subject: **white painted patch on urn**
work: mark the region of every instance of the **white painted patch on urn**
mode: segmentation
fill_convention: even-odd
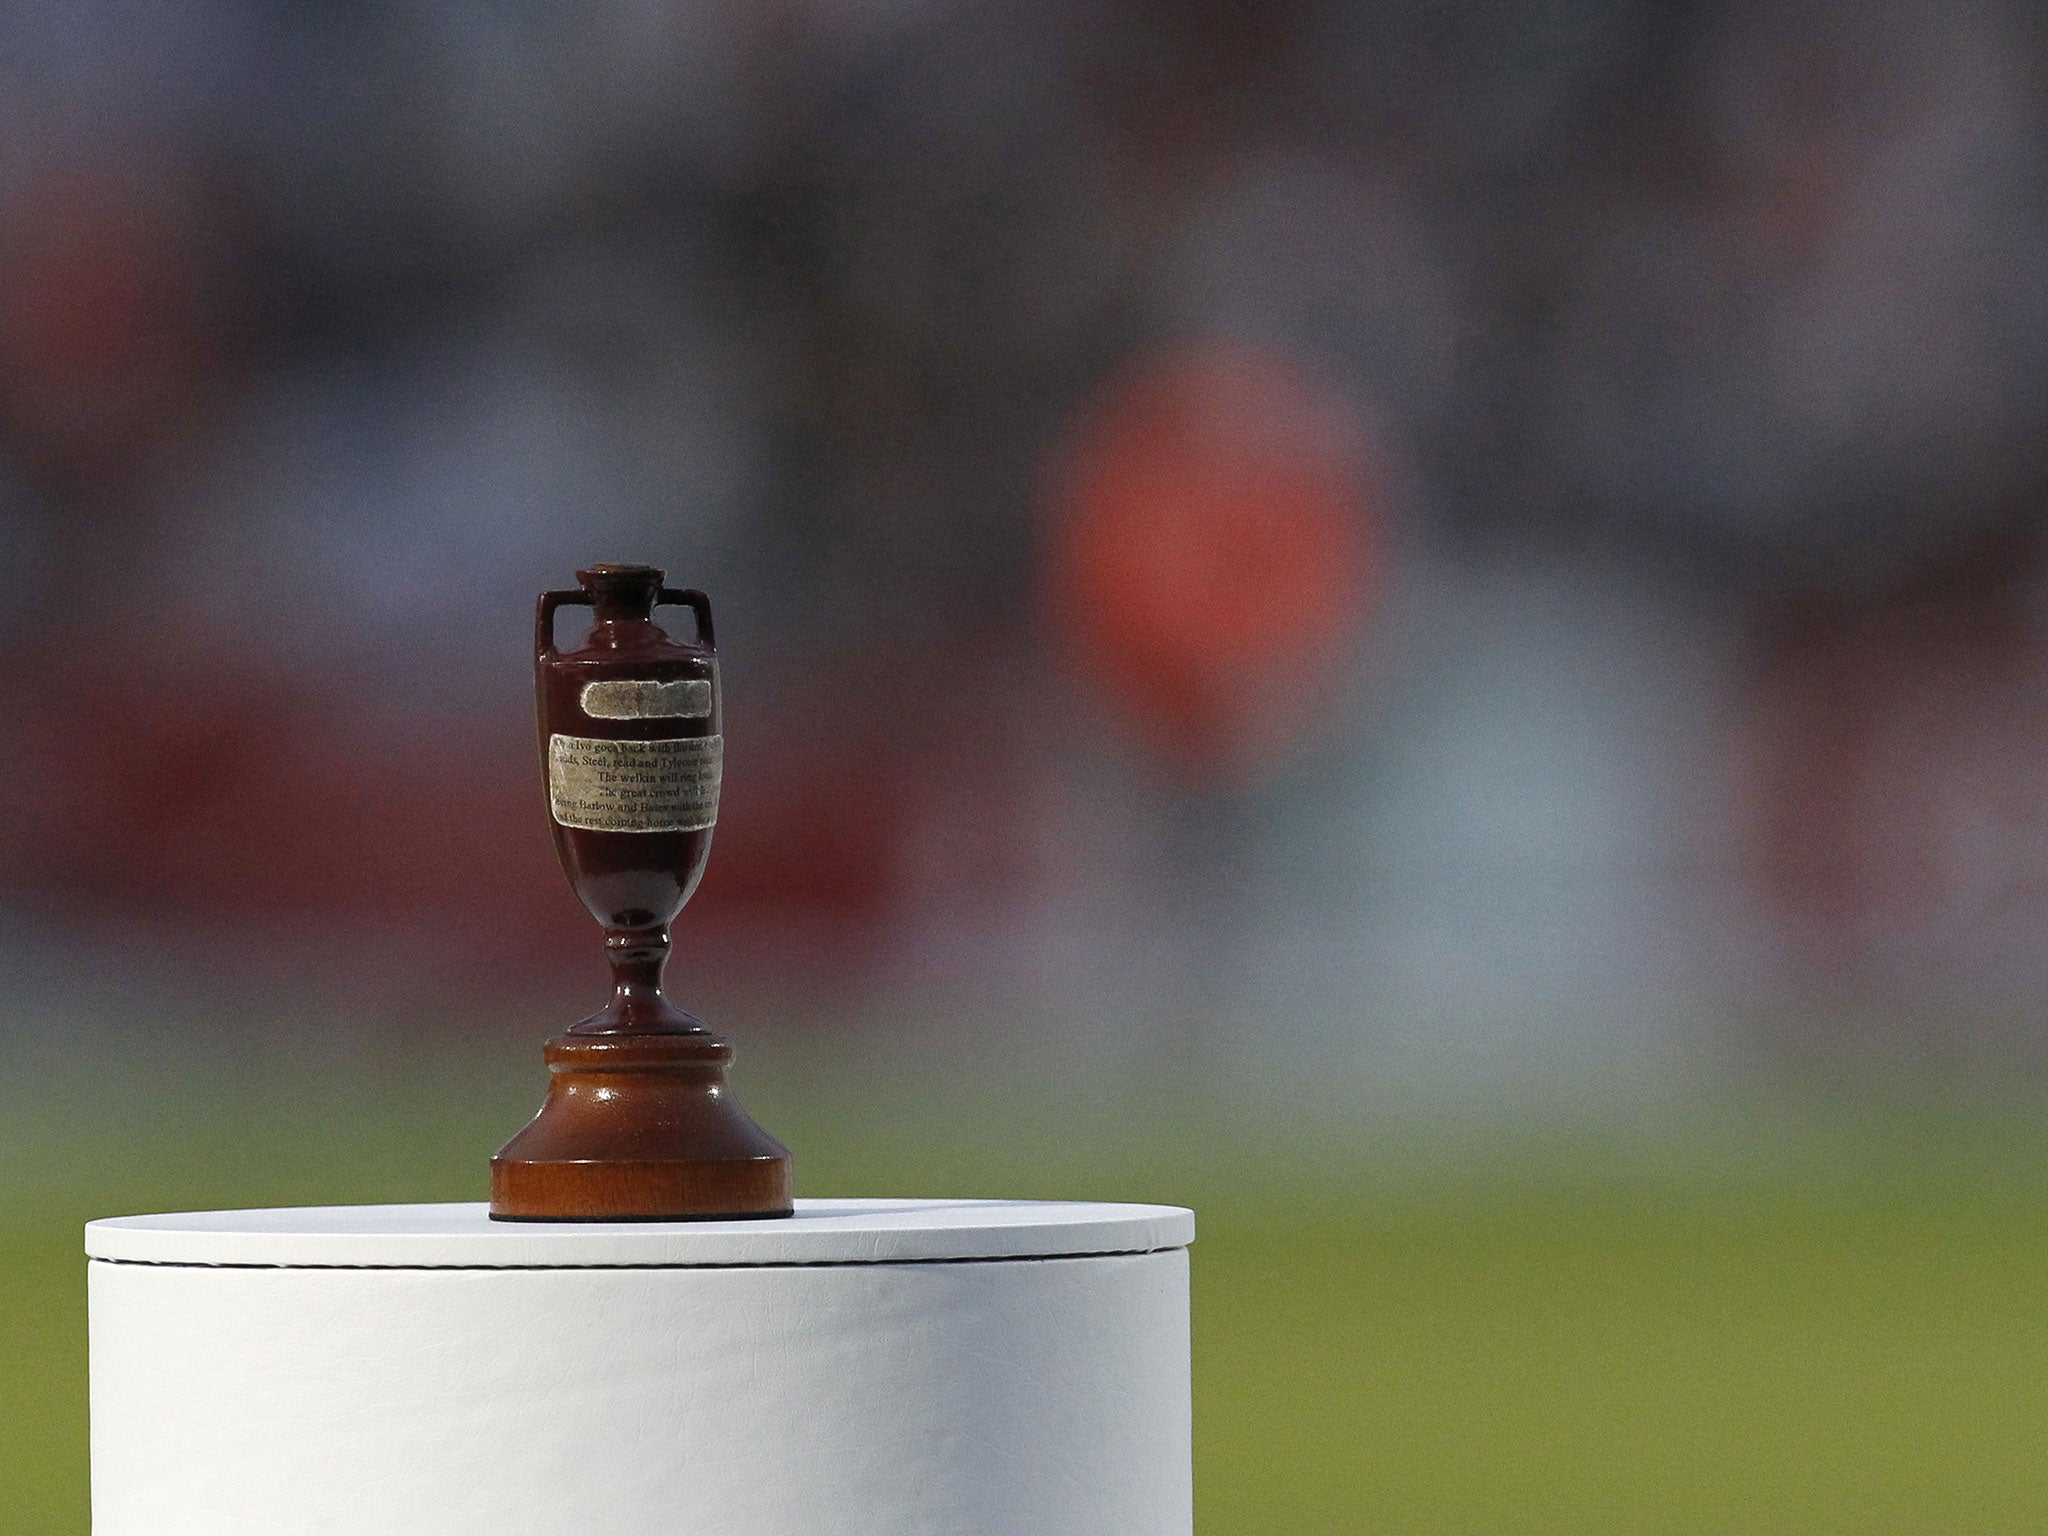
[[[610,680],[587,683],[580,694],[580,707],[587,717],[603,719],[707,718],[712,709],[712,683],[703,679],[681,679],[669,681],[641,680]]]

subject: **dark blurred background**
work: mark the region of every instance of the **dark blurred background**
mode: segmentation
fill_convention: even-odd
[[[1346,1356],[1328,1332],[1382,1317],[1341,1386],[1204,1377],[1206,1530],[1822,1529],[1855,1485],[1919,1532],[2048,1520],[2039,1399],[1986,1386],[1990,1361],[2048,1360],[2037,1092],[2048,1064],[2048,77],[2048,14],[2019,0],[1012,1],[638,0],[540,5],[518,0],[75,0],[0,7],[0,1029],[17,1068],[0,1133],[24,1294],[6,1428],[57,1436],[18,1485],[24,1530],[82,1518],[74,1218],[150,1204],[477,1196],[484,1157],[539,1097],[538,1040],[599,1001],[598,938],[552,865],[529,715],[532,596],[595,560],[646,560],[713,594],[726,661],[728,771],[717,849],[679,932],[672,990],[738,1037],[749,1100],[796,1148],[806,1191],[1114,1191],[1214,1206],[1212,1295],[1304,1299],[1301,1369]],[[1445,1385],[1446,1354],[1386,1367],[1390,1344],[1500,1316],[1581,1263],[1584,1283],[1496,1346],[1537,1351],[1638,1318],[1608,1367]],[[1860,1324],[1822,1304],[1760,1340],[1697,1332],[1788,1304],[1772,1238],[1865,1210],[1795,1273],[1879,1285]],[[1691,1347],[1710,1360],[1777,1354],[1785,1392],[1742,1376],[1711,1412],[1695,1375],[1569,1444],[1555,1426]],[[1840,1362],[1781,1354],[1826,1315],[1883,1381],[1948,1379],[1969,1409],[1882,1421]],[[1893,1355],[1903,1325],[1985,1272],[1979,1354]],[[1455,1233],[1492,1289],[1388,1279]],[[1311,1466],[1259,1482],[1296,1420],[1333,1437]],[[1837,1460],[1760,1449],[1771,1411]],[[1280,1359],[1240,1328],[1206,1358]],[[342,1154],[386,1134],[374,1176]],[[876,1121],[931,1128],[883,1148]]]

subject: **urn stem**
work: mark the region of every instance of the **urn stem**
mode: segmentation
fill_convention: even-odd
[[[672,946],[667,926],[642,929],[606,929],[605,943],[614,983],[612,1011],[623,1030],[674,1029],[673,1011],[662,992],[662,977]]]

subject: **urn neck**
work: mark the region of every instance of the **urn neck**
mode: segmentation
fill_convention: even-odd
[[[657,567],[625,564],[601,564],[577,573],[579,582],[592,599],[596,623],[601,627],[615,624],[650,621],[664,581],[664,572]]]

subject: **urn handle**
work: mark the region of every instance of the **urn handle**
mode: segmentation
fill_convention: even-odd
[[[594,599],[590,593],[581,589],[543,592],[538,600],[536,626],[536,650],[538,655],[545,657],[553,654],[556,649],[554,638],[554,619],[556,611],[562,605],[594,606]]]
[[[557,608],[564,605],[592,607],[596,601],[588,590],[545,591],[538,600],[536,620],[536,652],[543,657],[555,654],[554,621]],[[666,605],[684,606],[692,609],[697,629],[696,643],[708,650],[715,650],[715,631],[709,597],[700,590],[661,588],[655,606]]]
[[[694,613],[697,629],[697,643],[706,649],[715,650],[715,638],[711,606],[707,595],[700,590],[662,588],[656,605],[688,606]]]

